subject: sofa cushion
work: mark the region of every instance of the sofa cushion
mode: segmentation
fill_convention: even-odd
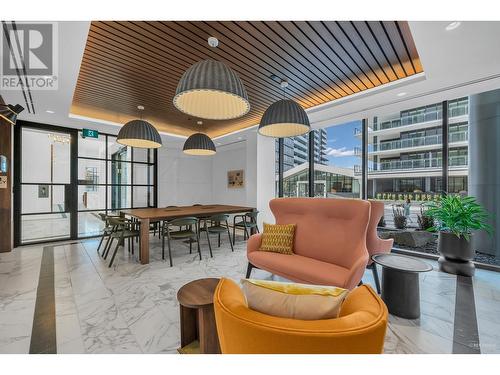
[[[258,251],[248,253],[248,259],[250,263],[257,267],[262,268],[272,273],[283,277],[291,281],[309,284],[337,286],[344,286],[350,274],[349,270],[340,266],[333,264],[295,254],[289,255]]]
[[[270,315],[286,318],[308,320],[328,319],[337,318],[343,301],[347,295],[348,290],[346,289],[328,286],[322,286],[293,283],[271,281],[267,280],[243,279],[242,284],[247,302],[249,308]]]
[[[264,227],[261,246],[259,250],[262,251],[271,252],[290,255],[293,254],[293,247],[295,228],[295,224],[276,225],[264,223],[263,225]]]

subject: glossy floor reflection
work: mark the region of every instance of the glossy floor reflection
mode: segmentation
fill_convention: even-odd
[[[228,244],[223,242],[221,248],[214,247],[214,258],[209,258],[206,240],[201,242],[203,259],[199,260],[196,254],[189,255],[189,246],[179,241],[174,242],[174,268],[161,260],[161,246],[158,238],[152,239],[150,265],[141,265],[125,250],[121,250],[113,268],[109,268],[96,252],[98,241],[94,240],[64,244],[54,244],[55,298],[57,353],[176,353],[180,341],[178,304],[176,298],[177,290],[186,283],[196,278],[225,276],[238,280],[244,277],[246,268],[245,243],[239,237],[233,254]],[[457,283],[456,276],[434,271],[421,275],[421,319],[411,321],[391,316],[385,344],[385,353],[452,353],[454,333],[455,300]],[[33,319],[43,246],[28,246],[0,256],[0,353],[29,353]],[[500,323],[497,318],[500,312],[500,273],[479,270],[473,280],[481,353],[500,353]],[[253,278],[274,278],[268,272],[254,269]],[[367,271],[362,281],[373,285],[371,271]],[[437,264],[426,259],[435,269]]]

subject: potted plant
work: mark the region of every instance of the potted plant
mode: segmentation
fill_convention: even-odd
[[[426,231],[434,227],[434,219],[428,215],[427,210],[425,205],[421,204],[420,209],[420,214],[418,214],[417,219],[420,231]]]
[[[438,200],[428,203],[428,209],[425,213],[434,220],[434,225],[428,230],[435,231],[439,231],[438,246],[438,250],[442,256],[438,260],[440,270],[454,274],[468,276],[473,276],[475,268],[472,261],[476,252],[472,249],[471,242],[473,231],[484,230],[491,234],[492,228],[487,222],[490,216],[486,210],[478,203],[474,197],[457,195],[445,195]]]

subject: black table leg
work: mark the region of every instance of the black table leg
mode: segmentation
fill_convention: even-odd
[[[386,267],[383,267],[382,276],[382,291],[381,296],[387,306],[390,313],[397,316],[408,319],[416,319],[420,317],[420,304],[419,281],[419,274],[414,272],[404,272],[394,269]]]

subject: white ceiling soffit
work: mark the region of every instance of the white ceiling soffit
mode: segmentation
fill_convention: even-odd
[[[451,22],[420,21],[409,23],[418,52],[424,68],[424,73],[401,81],[313,108],[308,111],[313,128],[325,127],[376,115],[380,116],[395,113],[405,109],[499,88],[500,82],[500,22],[462,22],[459,28],[446,32],[446,26]],[[110,133],[117,133],[119,124],[68,116],[89,28],[91,22],[58,22],[59,36],[59,89],[55,91],[32,91],[36,114],[30,114],[25,111],[18,117],[22,120],[31,121],[77,128],[87,127]],[[20,91],[2,91],[3,98],[9,103],[25,103]],[[216,139],[221,143],[226,143],[226,139],[236,139],[248,132],[256,132],[256,127],[239,134],[232,134]],[[163,139],[176,144],[184,140],[164,134]],[[396,95],[405,91],[405,97]],[[56,112],[51,115],[47,110]]]

